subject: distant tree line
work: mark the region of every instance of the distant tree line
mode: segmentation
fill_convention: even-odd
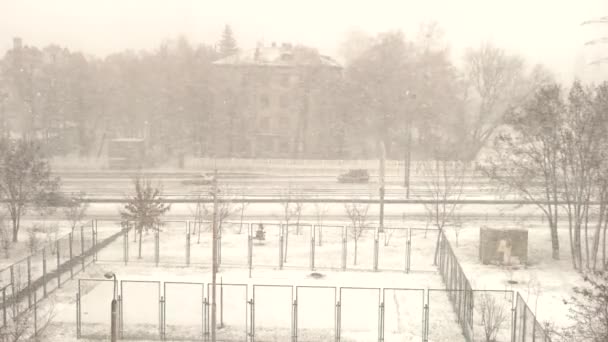
[[[44,146],[53,154],[99,155],[104,141],[116,137],[148,137],[150,150],[162,160],[172,155],[210,156],[216,143],[247,131],[234,130],[235,118],[246,118],[247,103],[232,107],[233,114],[226,109],[226,94],[218,91],[225,88],[226,79],[211,63],[239,51],[232,29],[226,26],[218,44],[192,44],[183,37],[165,41],[152,51],[123,51],[101,59],[53,45],[42,48],[27,46],[10,50],[0,61],[0,133],[5,136],[10,134],[33,135],[48,142]],[[414,158],[427,158],[437,143],[452,146],[454,158],[472,159],[502,122],[507,109],[524,101],[540,85],[552,78],[542,67],[527,67],[522,59],[488,43],[467,51],[460,63],[454,63],[440,29],[435,24],[423,25],[417,35],[409,37],[400,32],[388,32],[372,37],[360,32],[351,32],[341,45],[344,67],[340,77],[327,83],[311,72],[292,97],[300,111],[307,111],[305,97],[325,93],[323,114],[303,116],[325,121],[316,126],[325,129],[316,135],[298,136],[299,140],[315,140],[314,149],[324,152],[310,155],[326,158],[374,158],[379,141],[385,142],[388,158],[402,158],[406,145],[406,132],[411,132]],[[240,156],[235,148],[230,150],[233,156]],[[232,93],[233,100],[240,94]]]

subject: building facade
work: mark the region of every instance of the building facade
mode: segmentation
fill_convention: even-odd
[[[287,44],[278,45],[273,43],[269,46],[259,46],[254,49],[243,51],[214,62],[215,71],[220,85],[216,91],[215,98],[212,143],[206,145],[214,147],[213,153],[217,156],[248,157],[300,158],[324,157],[331,150],[330,141],[332,122],[337,120],[336,106],[332,99],[331,93],[342,76],[342,68],[336,61],[309,48]]]

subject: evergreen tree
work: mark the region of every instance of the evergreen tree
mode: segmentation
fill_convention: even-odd
[[[221,39],[219,43],[219,52],[222,57],[226,57],[235,53],[238,51],[236,39],[234,37],[233,32],[230,26],[226,25],[224,28]]]

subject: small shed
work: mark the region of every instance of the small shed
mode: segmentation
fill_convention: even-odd
[[[480,230],[479,258],[483,264],[514,265],[525,265],[527,261],[528,231],[521,229],[499,229],[483,227]]]
[[[110,169],[134,169],[141,168],[145,159],[145,140],[140,138],[121,138],[117,139],[113,139],[108,142],[108,165]]]

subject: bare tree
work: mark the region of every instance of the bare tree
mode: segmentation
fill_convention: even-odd
[[[501,121],[501,115],[514,98],[517,87],[521,85],[524,67],[522,58],[509,55],[504,51],[487,42],[475,49],[470,49],[466,52],[464,60],[465,77],[472,93],[466,93],[465,97],[476,97],[477,109],[471,116],[469,125],[470,133],[470,148],[475,152],[485,144]]]
[[[489,293],[483,293],[478,299],[481,321],[484,331],[485,342],[496,342],[496,338],[501,328],[510,316],[510,312],[504,308],[504,305],[497,301],[495,296]]]
[[[323,225],[324,219],[327,214],[329,210],[329,207],[327,203],[316,202],[314,203],[315,215],[315,219],[318,230],[318,246],[322,246],[323,232]]]
[[[40,146],[37,142],[25,140],[14,141],[3,139],[0,143],[0,157],[4,166],[0,171],[0,193],[6,200],[5,204],[11,217],[13,234],[13,242],[17,242],[21,218],[32,205],[45,201],[49,193],[53,193],[59,185],[59,179],[51,176],[50,166],[44,157]]]
[[[244,217],[245,210],[246,210],[250,203],[246,202],[245,201],[245,192],[243,191],[242,195],[241,193],[241,198],[242,202],[236,205],[235,212],[239,212],[240,222],[238,234],[241,234],[243,225]]]
[[[141,258],[142,240],[142,231],[157,230],[162,223],[161,218],[164,214],[170,210],[170,205],[164,203],[162,195],[162,189],[161,185],[153,186],[150,180],[138,176],[133,180],[134,190],[134,194],[128,200],[120,214],[123,225],[126,226],[133,224],[136,232],[139,237],[138,258]]]
[[[18,295],[7,298],[6,304],[6,325],[2,330],[3,341],[12,342],[20,342],[39,341],[43,340],[44,335],[55,318],[55,305],[54,298],[49,298],[43,301],[39,301],[29,308],[27,302]],[[24,293],[25,287],[18,279],[14,285],[17,293]]]
[[[86,215],[86,213],[89,207],[89,203],[85,201],[86,193],[82,192],[75,193],[70,196],[69,202],[67,206],[63,207],[63,212],[66,219],[69,223],[72,231],[82,222]]]
[[[608,272],[594,272],[585,275],[585,285],[581,287],[574,287],[574,295],[568,301],[564,301],[569,307],[569,317],[573,322],[572,326],[565,328],[561,334],[564,341],[596,342],[608,340]]]
[[[347,215],[351,221],[351,225],[349,229],[350,234],[354,242],[354,255],[353,264],[356,265],[357,263],[358,246],[358,242],[362,235],[367,225],[368,213],[370,205],[369,203],[354,203],[346,203],[344,206]]]
[[[559,259],[558,218],[559,201],[561,195],[559,182],[560,166],[559,160],[561,120],[565,106],[561,98],[561,88],[557,85],[548,85],[538,90],[533,98],[526,102],[521,108],[517,108],[510,112],[508,121],[514,129],[498,136],[494,142],[492,154],[488,155],[479,169],[499,186],[499,190],[508,192],[515,191],[538,207],[546,217],[551,238],[553,259]]]
[[[10,251],[12,244],[10,230],[8,226],[6,225],[5,220],[3,216],[0,216],[0,247],[4,251],[5,257],[6,259],[10,258]]]
[[[438,232],[436,245],[434,262],[437,262],[439,248],[441,236],[445,225],[451,221],[458,206],[457,201],[460,200],[463,194],[463,184],[465,172],[465,166],[462,162],[445,160],[441,154],[435,154],[439,157],[434,161],[433,165],[429,164],[423,167],[422,173],[425,177],[425,186],[430,197],[428,203],[424,204],[429,221],[437,228]]]

